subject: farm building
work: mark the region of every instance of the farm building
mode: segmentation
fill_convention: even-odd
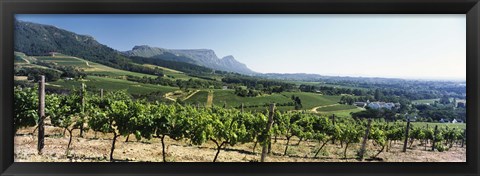
[[[385,108],[390,110],[395,107],[396,107],[394,103],[388,102],[389,103],[383,102],[371,102],[373,103],[369,103],[367,106],[373,109],[378,109]]]
[[[453,119],[451,123],[464,123],[463,120],[459,119]]]
[[[56,57],[54,56],[59,53],[56,52],[51,52],[47,53],[52,57]]]

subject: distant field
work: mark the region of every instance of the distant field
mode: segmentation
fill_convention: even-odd
[[[16,54],[14,62],[15,64],[20,63],[27,63],[27,61],[20,56],[17,56]]]
[[[301,100],[303,107],[302,109],[311,109],[318,106],[337,104],[341,97],[339,96],[334,96],[322,95],[314,93],[304,92],[282,92],[281,94],[285,96],[289,99],[291,100],[291,96],[293,95],[298,96]]]
[[[425,104],[427,103],[432,104],[436,101],[439,101],[438,97],[437,99],[428,99],[416,100],[412,101],[412,103]]]
[[[435,101],[439,101],[440,99],[438,98],[436,99],[425,99],[417,100],[413,100],[412,103],[424,104],[428,103],[430,104],[434,104]],[[455,99],[453,98],[449,98],[450,101],[452,101]],[[456,99],[459,100],[463,100],[461,99]]]
[[[314,82],[298,81],[290,81],[288,82],[294,83],[298,85],[304,84],[305,85],[322,86],[332,87],[341,88],[358,89],[363,90],[367,90],[367,88],[357,87],[348,86],[338,85],[327,84],[318,82]]]
[[[317,109],[317,112],[322,112],[339,111],[344,110],[357,109],[357,107],[356,106],[340,104],[339,105],[323,107]]]
[[[466,129],[466,123],[442,123],[424,122],[414,122],[410,123],[412,124],[416,127],[426,127],[428,125],[429,128],[434,128],[437,124],[439,128],[445,128],[447,125],[449,128],[462,129]]]
[[[67,81],[63,80],[59,80],[55,82],[48,83],[52,86],[58,86],[66,88],[74,88],[72,87],[79,88],[82,82],[86,84],[88,88],[89,87],[100,89],[105,89],[106,91],[113,90],[126,90],[130,93],[135,94],[145,94],[153,92],[158,92],[165,93],[174,91],[179,89],[178,88],[165,86],[138,83],[130,81],[118,79],[101,77],[93,76],[88,76],[85,81],[79,81],[71,80]]]
[[[336,117],[349,118],[351,117],[350,113],[362,111],[362,109],[358,108],[354,109],[341,110],[331,111],[320,111],[319,113],[324,115],[331,116],[333,114],[335,114]]]
[[[241,97],[234,94],[234,90],[215,90],[213,94],[213,103],[216,105],[223,105],[225,102],[229,108],[230,107],[240,106],[243,102],[245,106],[256,105],[263,105],[267,103],[268,104],[273,102],[278,103],[286,103],[291,102],[290,98],[286,98],[286,97],[280,94],[265,95],[256,97]]]
[[[113,77],[124,76],[128,75],[142,77],[144,76],[149,77],[156,78],[157,76],[146,74],[133,72],[117,69],[100,64],[84,60],[76,57],[66,56],[57,56],[53,57],[49,56],[36,56],[37,59],[41,61],[49,62],[53,62],[63,66],[70,66],[77,67],[82,69],[88,74],[102,74]]]
[[[234,94],[234,90],[223,90],[215,89],[213,95],[213,103],[218,106],[223,106],[224,103],[226,103],[228,107],[239,107],[243,102],[246,107],[245,110],[262,110],[266,108],[262,105],[268,104],[274,102],[278,104],[292,102],[291,95],[294,95],[300,97],[303,107],[302,109],[309,110],[314,107],[335,104],[339,101],[340,97],[338,96],[323,96],[318,94],[301,92],[283,92],[279,94],[266,95],[255,97],[241,97]],[[208,91],[206,90],[202,90],[185,101],[187,103],[194,104],[198,103],[202,104],[207,101]],[[294,110],[294,106],[277,106],[277,109],[284,111],[290,110]],[[248,107],[248,106],[256,105],[260,107]],[[347,109],[346,107],[342,107],[339,109]],[[349,107],[350,109],[353,107]]]
[[[208,92],[207,90],[204,90],[200,91],[195,94],[186,100],[184,101],[189,104],[194,104],[195,106],[197,102],[198,103],[202,105],[207,101]]]
[[[23,53],[19,52],[14,52],[15,60],[14,59],[14,64],[23,63],[32,63],[30,62],[37,60],[33,57],[28,56]]]
[[[149,64],[145,64],[143,65],[152,68],[158,68],[162,70],[163,70],[164,75],[166,75],[165,78],[171,78],[167,76],[171,76],[174,77],[170,79],[179,79],[183,80],[196,79],[200,79],[198,78],[186,75],[185,73],[175,70],[167,68],[154,65]]]
[[[39,65],[26,63],[27,62],[22,62],[24,63],[15,63],[15,65],[20,65],[21,67],[30,68],[39,68],[46,69],[55,70],[61,72],[58,70],[54,69]]]

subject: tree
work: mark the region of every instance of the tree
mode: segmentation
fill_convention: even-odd
[[[166,145],[164,140],[166,136],[176,140],[183,138],[187,130],[185,124],[185,120],[189,114],[195,114],[194,110],[186,107],[176,106],[155,103],[150,109],[150,113],[153,114],[153,121],[152,125],[154,126],[154,131],[155,137],[159,137],[161,139],[162,147],[162,151],[163,161],[166,162],[166,154],[165,147]]]
[[[340,139],[344,144],[345,142],[344,157],[346,160],[347,156],[347,150],[350,144],[360,142],[360,139],[362,135],[361,131],[363,130],[357,127],[360,127],[351,122],[346,122],[348,123],[344,123],[340,124],[341,132],[339,140]]]
[[[303,106],[300,98],[299,97],[295,97],[295,101],[294,99],[295,103],[295,110],[298,110],[302,108]]]
[[[440,99],[440,103],[446,105],[446,104],[450,104],[450,100],[448,96],[444,95],[446,96],[444,96],[441,98]]]
[[[383,99],[383,95],[381,91],[379,89],[375,89],[374,98],[376,101],[381,101]]]
[[[143,103],[137,102],[133,102],[126,92],[127,91],[120,91],[116,92],[109,92],[103,100],[96,100],[97,104],[92,108],[98,108],[98,111],[90,118],[89,123],[93,130],[98,131],[105,133],[113,133],[112,145],[110,152],[110,161],[114,161],[113,155],[115,148],[115,144],[118,137],[123,135],[124,136],[130,134],[136,128],[132,128],[132,126],[137,126],[141,120],[144,116],[145,109]]]
[[[320,146],[314,156],[316,158],[317,156],[320,152],[331,139],[331,135],[330,137],[327,133],[333,131],[333,126],[329,120],[329,119],[325,117],[313,116],[312,123],[312,134],[311,139],[317,140],[320,144]]]
[[[264,114],[260,113],[256,113],[256,114],[240,112],[238,115],[238,119],[240,120],[240,123],[244,125],[246,129],[248,129],[247,133],[242,141],[254,141],[254,146],[252,150],[254,154],[255,152],[256,147],[259,142],[263,145],[265,145],[268,141],[267,137],[269,133],[270,132],[265,132],[265,130],[267,123],[268,119]]]
[[[240,143],[250,142],[253,140],[249,136],[248,131],[245,126],[242,122],[238,111],[231,109],[222,109],[214,107],[211,114],[212,120],[211,122],[212,126],[212,134],[209,139],[216,144],[217,148],[217,152],[213,161],[214,162],[216,161],[221,149],[226,145],[234,146],[235,144]]]
[[[387,144],[387,137],[382,125],[379,123],[373,123],[371,126],[368,138],[369,139],[373,140],[373,142],[377,145],[381,146],[381,148],[373,157],[375,158],[383,152]]]
[[[295,136],[300,130],[298,129],[299,127],[297,123],[301,118],[302,117],[302,113],[296,112],[291,112],[287,113],[277,117],[278,122],[275,130],[276,132],[284,135],[287,139],[287,143],[285,148],[284,155],[286,155],[291,137]]]
[[[392,124],[385,127],[384,130],[386,134],[388,144],[387,151],[388,153],[388,149],[391,148],[391,142],[394,141],[402,140],[405,134],[405,129],[406,127],[407,126],[402,123],[400,123],[396,122]]]
[[[82,118],[84,115],[82,111],[81,92],[80,90],[73,90],[69,95],[63,96],[59,99],[60,105],[57,109],[55,109],[57,115],[51,117],[52,124],[57,127],[63,128],[65,130],[69,132],[69,142],[67,146],[66,152],[67,156],[70,149],[72,139],[72,134],[74,129],[80,129],[83,124],[83,120]]]

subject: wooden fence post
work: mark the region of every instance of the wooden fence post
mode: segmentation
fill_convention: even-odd
[[[461,147],[463,148],[465,143],[466,137],[466,129],[464,129],[463,137],[462,138]]]
[[[83,82],[81,85],[81,112],[82,124],[80,126],[80,132],[79,136],[82,137],[83,137],[84,126],[83,121],[85,110],[85,93],[86,93],[85,89],[85,85]]]
[[[334,127],[335,125],[335,114],[332,114],[332,123]],[[335,144],[335,139],[336,141],[335,137],[332,137],[332,144]]]
[[[102,100],[103,98],[103,92],[104,94],[103,89],[100,90],[100,96]]]
[[[275,103],[271,103],[273,104],[270,104],[270,110],[269,114],[267,127],[266,130],[267,134],[269,132],[271,128],[273,123],[273,119],[275,107]],[[261,162],[264,162],[267,152],[267,145],[263,145],[262,148]],[[269,135],[267,135],[266,140],[268,141],[267,144],[271,146],[271,136]]]
[[[434,131],[433,139],[432,146],[432,151],[436,150],[435,149],[436,140],[436,136],[438,131],[438,125],[436,125]]]
[[[38,116],[39,114],[38,131],[38,143],[37,147],[39,155],[40,154],[42,154],[42,150],[44,147],[44,134],[45,130],[44,128],[45,108],[45,76],[42,75],[40,79],[39,86],[39,109]]]
[[[403,152],[406,152],[408,140],[409,134],[410,124],[410,120],[408,117],[407,121],[407,125],[405,134],[405,138],[403,148]]]
[[[426,151],[426,146],[429,142],[429,140],[427,139],[425,139],[425,149]],[[426,128],[428,131],[429,127],[429,124],[426,124]]]
[[[364,154],[366,150],[366,145],[368,138],[371,126],[372,119],[370,118],[369,117],[368,122],[367,129],[366,129],[362,144],[361,149],[359,155],[360,159],[362,162],[364,158]]]

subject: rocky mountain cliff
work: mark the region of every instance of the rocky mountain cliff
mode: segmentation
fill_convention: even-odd
[[[220,59],[213,50],[207,49],[167,49],[155,47],[151,47],[146,45],[139,45],[141,46],[136,46],[131,50],[123,52],[126,56],[137,56],[142,57],[162,59],[166,59],[166,56],[172,54],[176,56],[173,61],[185,62],[218,70],[233,72],[250,75],[255,74],[255,72],[251,70],[244,64],[238,61],[232,56],[226,56]]]

